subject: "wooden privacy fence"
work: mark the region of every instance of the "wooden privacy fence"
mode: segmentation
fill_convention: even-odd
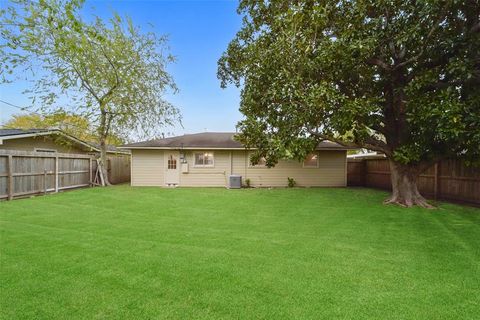
[[[10,200],[17,197],[53,192],[57,192],[61,190],[90,186],[92,179],[93,159],[90,155],[73,154],[51,153],[5,150],[0,150],[0,199],[6,198]]]
[[[107,159],[107,169],[109,181],[110,183],[115,184],[130,182],[131,178],[131,166],[130,155],[121,155],[120,154],[113,156],[109,156]]]
[[[444,160],[426,170],[418,179],[418,187],[421,194],[429,198],[457,201],[465,202],[480,205],[480,168],[466,166],[462,160]],[[348,186],[363,186],[391,190],[390,169],[388,159],[348,159],[347,182]]]
[[[123,183],[130,182],[131,178],[131,160],[130,155],[119,154],[115,155],[111,155],[107,156],[107,167],[108,179],[111,184],[118,184]],[[93,165],[92,169],[94,174],[97,167],[97,162],[93,161],[92,165]]]

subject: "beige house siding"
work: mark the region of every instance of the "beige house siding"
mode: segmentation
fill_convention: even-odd
[[[215,151],[203,150],[203,152],[208,151],[214,153],[214,167],[195,167],[194,162],[194,152],[202,152],[202,150],[197,151],[188,151],[184,153],[188,162],[189,169],[189,173],[180,173],[180,186],[192,186],[223,187],[227,185],[227,178],[230,174],[230,152],[228,151],[219,150]]]
[[[294,178],[298,186],[333,186],[337,187],[346,186],[346,151],[327,150],[318,152],[319,158],[317,168],[304,168],[302,162],[282,160],[273,168],[250,167],[248,163],[249,153],[245,151],[203,150],[214,153],[214,167],[194,167],[194,152],[203,152],[199,151],[185,151],[185,157],[188,163],[188,173],[180,173],[179,186],[223,187],[227,185],[227,179],[230,174],[237,174],[242,176],[244,181],[248,178],[254,187],[286,187],[288,177]],[[164,150],[132,150],[132,186],[164,186]]]
[[[27,151],[35,151],[35,148],[50,149],[55,150],[61,153],[78,153],[83,154],[87,152],[70,144],[66,142],[61,141],[57,141],[47,136],[38,136],[36,137],[31,137],[21,138],[15,139],[3,140],[3,144],[0,144],[0,149],[16,150]]]
[[[288,182],[287,177],[293,178],[299,186],[307,187],[312,186],[346,186],[346,151],[318,151],[318,168],[304,168],[303,163],[293,160],[281,160],[274,168],[258,167],[253,167],[249,166],[248,154],[245,152],[235,152],[233,164],[233,172],[242,176],[243,180],[249,178],[253,187],[286,187]]]
[[[131,186],[164,186],[164,152],[160,150],[132,150],[131,175]]]

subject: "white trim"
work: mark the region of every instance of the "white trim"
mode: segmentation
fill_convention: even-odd
[[[139,149],[139,150],[143,149],[152,150],[241,150],[245,150],[245,148],[233,148],[213,147],[162,147],[136,147],[120,146],[119,149]],[[253,150],[253,147],[249,149]]]
[[[185,147],[187,146],[179,147],[181,146],[173,147],[135,147],[123,146],[119,146],[118,149],[135,150],[140,150],[144,149],[149,150],[237,150],[241,151],[248,150],[257,150],[257,148],[237,148],[215,147]],[[320,148],[315,150],[316,151],[338,151],[353,150],[350,148]]]
[[[10,135],[6,136],[2,136],[2,139],[5,140],[15,139],[20,138],[24,138],[31,137],[40,136],[57,133],[58,132],[50,131],[45,131],[47,132],[30,133],[26,134]]]
[[[314,152],[309,154],[306,156],[313,154],[315,154],[317,156],[316,160],[316,164],[313,166],[309,165],[305,165],[305,160],[306,160],[305,158],[302,162],[302,167],[307,169],[311,168],[309,169],[314,169],[319,167],[319,154],[318,152]]]
[[[215,166],[215,153],[212,151],[206,150],[202,152],[192,152],[192,156],[193,158],[192,163],[193,163],[192,167],[197,168],[214,168]],[[209,165],[197,165],[195,162],[195,154],[199,154],[197,153],[211,153],[212,155],[213,164]]]
[[[177,151],[173,151],[171,152],[165,152],[163,156],[164,156],[164,185],[169,186],[176,186],[180,185],[180,164],[179,157],[180,159],[179,152]],[[169,169],[168,166],[168,162],[169,156],[173,156],[176,160],[176,165],[175,169]],[[171,181],[166,181],[170,179],[173,178]],[[171,175],[167,174],[171,172]]]

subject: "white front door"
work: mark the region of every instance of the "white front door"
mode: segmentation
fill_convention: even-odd
[[[179,153],[175,151],[169,152],[171,151],[166,151],[165,154],[165,184],[168,186],[175,186],[179,184],[179,171],[180,173]]]

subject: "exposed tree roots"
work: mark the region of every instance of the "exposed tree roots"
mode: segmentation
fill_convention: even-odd
[[[419,173],[418,168],[405,165],[401,165],[390,160],[391,177],[392,183],[392,196],[384,201],[385,204],[394,204],[405,207],[417,206],[431,209],[435,207],[428,203],[426,199],[419,193],[417,186],[417,180]]]
[[[417,206],[430,209],[435,209],[436,207],[428,203],[426,199],[422,196],[408,199],[392,195],[391,197],[387,198],[384,202],[384,204],[393,204],[398,205],[404,207],[408,207]]]

